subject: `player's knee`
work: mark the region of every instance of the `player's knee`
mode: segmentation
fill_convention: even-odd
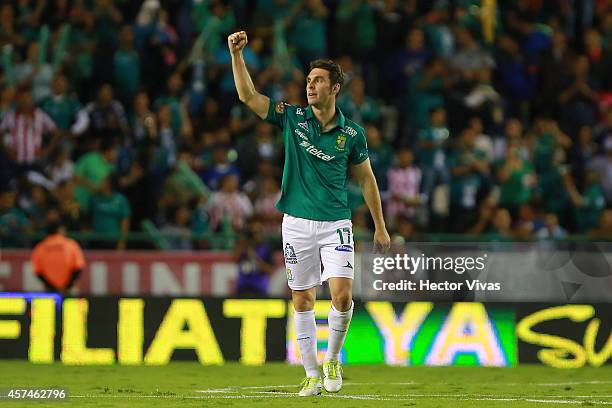
[[[339,311],[345,311],[349,310],[352,304],[352,297],[350,291],[342,291],[342,292],[332,296],[332,303],[335,309]]]
[[[293,291],[293,301],[294,309],[299,312],[309,311],[314,309],[314,299],[309,293],[298,291]]]

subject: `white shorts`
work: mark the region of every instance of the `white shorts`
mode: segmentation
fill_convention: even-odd
[[[316,221],[298,218],[285,214],[282,225],[282,233],[284,254],[288,284],[292,290],[304,290],[317,286],[332,277],[354,278],[354,243],[352,229],[352,224],[351,220],[327,221]]]

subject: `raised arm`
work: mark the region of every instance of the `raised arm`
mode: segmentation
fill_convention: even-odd
[[[232,63],[232,69],[236,88],[241,102],[245,103],[248,107],[262,119],[266,118],[268,112],[270,101],[268,97],[257,92],[246,66],[242,51],[248,42],[247,34],[243,30],[232,34],[228,36],[228,47],[230,51]]]

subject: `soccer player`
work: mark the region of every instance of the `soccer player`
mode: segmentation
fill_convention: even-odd
[[[343,84],[343,75],[340,65],[330,60],[317,60],[310,63],[310,71],[306,80],[308,107],[291,105],[272,100],[257,92],[246,67],[242,52],[248,42],[247,34],[242,31],[228,35],[228,45],[231,55],[234,80],[240,100],[261,118],[281,128],[285,147],[285,159],[280,198],[276,206],[283,213],[282,236],[288,284],[292,291],[296,337],[306,374],[299,396],[308,396],[321,394],[321,380],[317,365],[316,330],[314,307],[316,288],[323,280],[328,282],[332,299],[331,309],[328,316],[329,340],[323,368],[324,378],[323,385],[328,392],[338,392],[342,385],[342,372],[339,356],[353,312],[352,281],[354,274],[354,245],[350,210],[347,204],[347,184],[348,164],[352,164],[375,224],[374,249],[384,251],[390,247],[390,239],[385,226],[377,184],[369,160],[364,129],[346,117],[336,106],[336,98]]]

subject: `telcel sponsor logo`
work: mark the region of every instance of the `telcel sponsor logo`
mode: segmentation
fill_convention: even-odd
[[[310,143],[306,141],[301,141],[300,146],[304,147],[308,153],[322,160],[326,161],[330,161],[334,159],[336,157],[327,154],[321,150],[317,148]]]
[[[295,132],[298,136],[304,140],[308,140],[306,135],[304,133],[297,129],[294,129]]]

